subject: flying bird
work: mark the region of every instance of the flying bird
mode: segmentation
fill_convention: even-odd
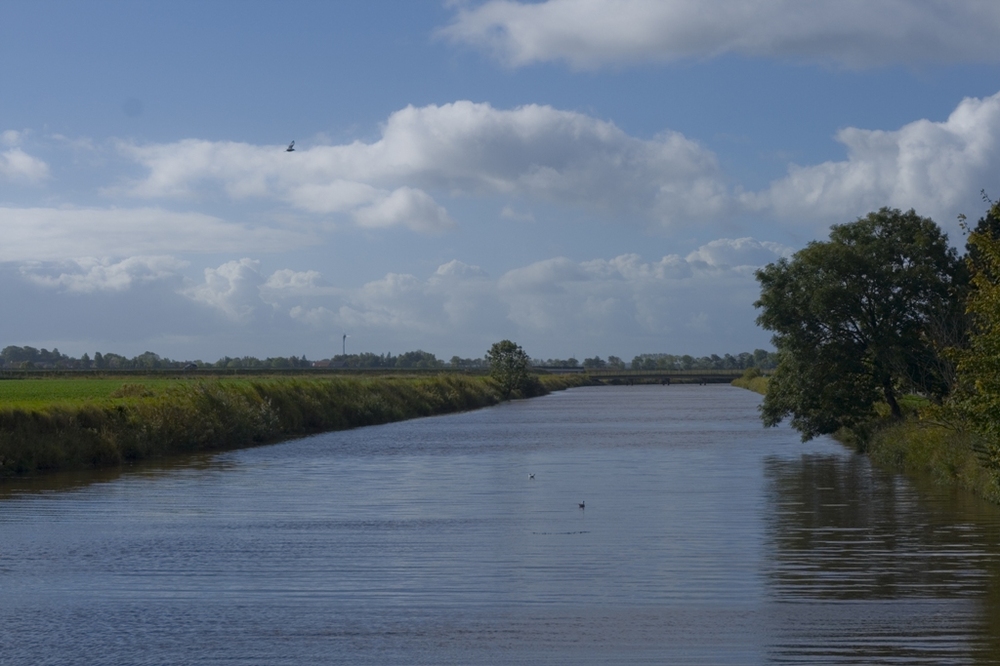
[[[294,144],[295,146],[295,142],[293,139],[289,145],[286,150],[286,152],[293,152],[295,151]]]

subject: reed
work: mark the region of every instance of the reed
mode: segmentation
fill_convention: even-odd
[[[102,398],[12,402],[0,408],[0,476],[24,475],[43,471],[108,466],[173,454],[240,448],[312,433],[372,425],[413,418],[481,408],[501,402],[498,386],[488,377],[453,374],[415,377],[255,378],[155,383],[120,383],[114,390],[94,389]],[[585,384],[585,378],[553,376],[538,378],[520,398]]]

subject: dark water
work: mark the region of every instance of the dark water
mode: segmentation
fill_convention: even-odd
[[[0,487],[0,664],[548,664],[998,663],[1000,656],[1000,511],[963,494],[931,486],[918,489],[902,478],[871,470],[866,460],[825,439],[802,445],[789,429],[762,430],[756,417],[757,395],[727,386],[584,388],[482,411],[326,435],[102,478],[45,481],[41,486]]]

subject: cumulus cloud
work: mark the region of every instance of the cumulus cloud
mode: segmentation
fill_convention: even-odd
[[[772,262],[781,257],[789,257],[795,252],[792,248],[777,243],[766,241],[761,242],[751,238],[741,238],[739,239],[720,239],[709,242],[687,256],[686,261],[690,263],[702,263],[708,266],[719,268],[740,268],[745,267],[756,268]]]
[[[471,7],[460,5],[452,23],[438,32],[448,40],[486,49],[509,66],[521,66],[536,62],[563,61],[577,68],[595,68],[609,64],[672,61],[714,57],[729,53],[858,67],[903,63],[1000,62],[996,39],[1000,26],[1000,4],[975,0],[841,0],[832,3],[825,0],[558,0],[530,2],[493,0]]]
[[[49,167],[45,162],[26,153],[19,148],[15,147],[0,153],[0,179],[33,183],[46,179],[49,175]]]
[[[137,256],[115,262],[109,259],[83,258],[56,266],[40,266],[36,264],[29,264],[21,267],[22,274],[30,281],[44,287],[62,289],[69,292],[90,293],[101,291],[126,291],[135,284],[166,280],[178,277],[179,273],[189,263],[170,256]]]
[[[183,276],[188,264],[168,256],[138,256],[119,261],[90,259],[16,267],[0,264],[0,292],[29,320],[51,312],[71,311],[75,320],[88,321],[89,330],[106,330],[109,318],[120,326],[140,310],[144,317],[127,325],[155,338],[166,330],[176,339],[187,336],[188,344],[207,335],[217,340],[219,353],[239,353],[248,346],[302,344],[303,352],[332,355],[340,349],[340,332],[349,333],[360,351],[427,349],[438,352],[480,355],[496,339],[514,338],[534,356],[629,354],[652,351],[703,353],[749,349],[765,344],[766,334],[754,330],[752,303],[759,290],[749,268],[774,260],[788,251],[781,246],[751,239],[719,239],[685,255],[671,254],[651,261],[633,253],[581,262],[557,257],[518,267],[495,278],[477,266],[453,259],[422,276],[394,272],[359,286],[331,285],[318,270],[262,270],[259,260],[244,258],[204,268],[196,281]]]
[[[845,128],[836,137],[847,149],[847,159],[808,166],[793,165],[785,178],[776,181],[764,192],[742,194],[742,204],[749,209],[807,221],[846,221],[886,205],[903,209],[915,208],[918,213],[933,217],[940,223],[946,223],[960,213],[975,215],[982,207],[978,194],[981,189],[994,190],[1000,170],[1000,97],[1000,93],[984,99],[968,98],[962,101],[944,122],[918,120],[893,131]]]
[[[711,316],[715,324],[728,327],[726,308],[735,307],[749,317],[748,306],[757,287],[751,270],[788,254],[791,250],[778,244],[743,238],[712,241],[686,256],[668,255],[657,261],[645,262],[636,254],[621,255],[608,260],[600,259],[584,262],[574,262],[565,258],[554,258],[509,271],[497,282],[498,295],[506,306],[509,318],[525,331],[573,337],[611,337],[625,331],[649,335],[667,334],[695,316],[700,321],[710,316],[701,310],[713,300],[725,302],[725,308],[715,306]]]
[[[266,228],[252,228],[232,223],[202,213],[178,213],[155,208],[117,209],[0,208],[0,261],[58,261],[88,256],[103,257],[119,257],[187,253],[267,251],[287,250],[311,244],[315,240],[310,236],[297,232]]]
[[[353,216],[362,227],[386,227],[403,225],[415,231],[439,231],[455,225],[446,210],[422,190],[402,186],[373,205],[357,210]]]
[[[580,207],[619,219],[635,218],[665,225],[721,214],[732,203],[714,155],[698,143],[672,131],[650,139],[633,138],[611,123],[579,113],[534,104],[503,111],[485,103],[459,102],[401,109],[389,117],[377,142],[305,148],[287,154],[282,147],[193,140],[151,145],[120,144],[120,151],[149,170],[145,178],[128,186],[126,191],[136,197],[195,197],[220,191],[231,199],[262,198],[283,201],[303,211],[318,213],[349,213],[360,226],[405,226],[422,231],[435,231],[453,224],[446,210],[427,192],[440,191],[453,196],[500,195],[550,201]]]
[[[204,282],[184,289],[182,293],[193,301],[209,306],[218,310],[231,320],[237,322],[247,322],[251,320],[257,308],[262,302],[260,295],[260,287],[266,282],[259,270],[259,261],[245,258],[236,261],[230,261],[216,268],[204,268]]]

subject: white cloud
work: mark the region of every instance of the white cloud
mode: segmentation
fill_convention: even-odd
[[[167,256],[138,256],[120,261],[85,259],[60,264],[0,265],[0,294],[20,315],[2,322],[9,338],[32,339],[62,318],[71,317],[80,341],[96,334],[105,340],[120,340],[123,329],[132,346],[177,355],[149,341],[185,338],[184,346],[211,341],[216,354],[288,354],[289,344],[311,355],[328,356],[340,350],[340,332],[349,333],[357,351],[426,349],[438,353],[478,356],[499,338],[515,339],[534,356],[628,355],[648,351],[702,353],[743,350],[766,344],[766,334],[754,329],[752,303],[759,291],[746,262],[773,261],[787,249],[751,239],[719,239],[684,256],[672,254],[650,262],[633,253],[581,262],[558,257],[516,268],[495,279],[477,266],[453,259],[422,277],[394,272],[358,287],[333,286],[318,271],[283,269],[266,273],[257,260],[245,258],[206,268],[196,282],[182,276],[187,263]],[[698,336],[691,336],[692,326],[700,326]]]
[[[49,177],[49,167],[45,162],[26,153],[19,148],[15,147],[0,153],[0,178],[14,181],[39,182]],[[9,132],[4,132],[4,138],[6,143]]]
[[[790,250],[778,244],[745,238],[714,240],[685,257],[668,255],[655,262],[645,262],[636,254],[621,255],[608,260],[600,259],[578,263],[565,258],[553,258],[510,271],[497,282],[499,296],[506,306],[509,318],[525,331],[581,340],[592,338],[614,339],[616,335],[664,335],[676,329],[680,321],[701,313],[691,308],[702,308],[710,301],[723,302],[711,315],[723,327],[734,306],[752,322],[751,307],[757,287],[751,270],[787,254]]]
[[[423,191],[407,187],[400,187],[383,199],[368,207],[357,210],[354,214],[356,220],[362,227],[388,227],[402,225],[416,231],[438,231],[454,226],[454,222],[449,216],[446,210]]]
[[[230,199],[266,198],[285,202],[301,210],[317,213],[349,213],[363,226],[403,225],[422,231],[436,231],[453,223],[445,210],[427,191],[445,191],[449,196],[503,195],[564,203],[618,219],[634,218],[669,225],[720,214],[732,204],[713,153],[678,133],[666,132],[650,140],[631,137],[613,124],[583,114],[534,104],[503,111],[486,104],[461,101],[440,106],[408,107],[390,115],[377,142],[313,147],[286,153],[282,147],[188,140],[170,144],[120,144],[121,153],[148,168],[147,177],[127,187],[127,192],[138,197],[193,197],[220,191]]]
[[[0,144],[13,147],[19,145],[23,139],[24,133],[14,130],[7,130],[0,133]]]
[[[997,190],[997,175],[1000,171],[1000,97],[999,93],[984,99],[968,98],[962,101],[944,122],[918,120],[893,131],[845,128],[836,137],[848,150],[847,160],[808,166],[791,166],[787,177],[774,182],[767,191],[743,194],[742,202],[747,208],[793,219],[844,222],[884,206],[913,209],[946,225],[962,212],[973,218],[983,207],[978,194],[981,189]]]
[[[724,331],[749,328],[754,316],[751,305],[758,291],[752,270],[789,254],[792,250],[779,244],[746,238],[711,241],[685,257],[671,254],[649,263],[635,254],[578,262],[559,256],[508,271],[498,279],[491,278],[480,268],[455,260],[442,265],[425,280],[409,274],[390,274],[356,289],[314,294],[288,310],[292,319],[317,328],[351,331],[365,337],[388,331],[437,338],[489,339],[508,334],[527,341],[573,341],[580,345],[586,340],[664,336],[696,320]],[[734,313],[739,313],[743,320],[734,324]]]
[[[0,208],[0,261],[57,261],[89,256],[104,257],[119,257],[187,253],[277,251],[306,246],[315,241],[311,236],[289,231],[266,228],[251,228],[199,213],[177,213],[155,208],[117,209]]]
[[[736,268],[747,267],[756,268],[772,262],[779,258],[792,256],[794,249],[777,243],[767,241],[761,242],[751,238],[741,238],[739,239],[720,239],[709,242],[687,256],[686,261],[692,263],[701,262],[708,266],[720,268]]]
[[[260,288],[265,282],[259,271],[259,261],[244,258],[237,261],[230,261],[216,268],[205,268],[204,273],[204,282],[187,288],[182,291],[183,295],[197,302],[214,308],[220,311],[231,320],[237,322],[249,322],[258,307],[262,302],[260,295]]]
[[[50,288],[60,288],[70,292],[89,293],[100,291],[126,291],[135,284],[178,278],[179,272],[189,263],[169,256],[137,256],[114,262],[108,259],[82,258],[54,268],[29,264],[21,267],[22,274],[33,283]]]
[[[996,36],[1000,30],[1000,4],[978,0],[837,0],[629,0],[548,0],[544,2],[518,2],[511,0],[493,0],[468,8],[461,4],[452,23],[438,32],[451,41],[489,50],[511,67],[546,61],[564,61],[577,68],[595,68],[608,64],[672,61],[716,57],[727,53],[862,67],[896,63],[951,62],[999,62],[1000,56]]]

